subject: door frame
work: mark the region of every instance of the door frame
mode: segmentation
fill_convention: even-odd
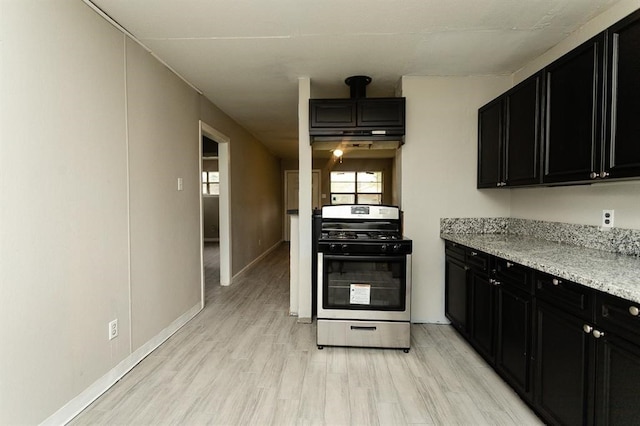
[[[220,182],[219,207],[220,273],[220,285],[227,286],[231,285],[232,257],[232,239],[230,205],[230,191],[231,187],[230,180],[230,151],[229,146],[231,139],[227,136],[201,120],[199,120],[199,157],[200,179],[202,175],[202,163],[203,159],[202,150],[202,137],[206,136],[218,143],[218,158]],[[201,281],[202,303],[204,307],[204,292],[205,288],[204,267],[204,253],[203,249],[204,241],[204,231],[203,196],[200,188],[200,236],[201,258]]]

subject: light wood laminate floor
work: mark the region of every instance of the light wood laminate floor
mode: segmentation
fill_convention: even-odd
[[[415,424],[457,425],[506,425],[541,424],[540,420],[449,325],[412,324],[412,351],[328,347],[319,351],[315,344],[315,324],[298,324],[296,318],[288,316],[288,245],[284,244],[228,287],[219,286],[216,268],[216,245],[206,245],[206,308],[70,423],[74,425],[112,424],[132,424],[315,425],[392,425]]]

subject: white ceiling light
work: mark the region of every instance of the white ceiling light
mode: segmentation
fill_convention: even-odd
[[[338,158],[342,157],[343,153],[344,154],[342,150],[340,149],[336,149],[333,151],[333,155]]]

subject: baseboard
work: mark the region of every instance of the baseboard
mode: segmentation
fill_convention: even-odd
[[[297,321],[297,323],[306,324],[310,324],[313,322],[312,319],[313,318],[305,317],[299,317]]]
[[[273,251],[281,244],[282,244],[283,240],[280,240],[275,244],[260,255],[251,262],[248,264],[241,270],[232,277],[232,282],[237,278],[250,269],[257,263],[264,258]]]
[[[186,312],[137,350],[131,354],[103,376],[41,423],[43,425],[63,425],[69,422],[105,392],[146,357],[194,317],[203,309],[200,302]]]

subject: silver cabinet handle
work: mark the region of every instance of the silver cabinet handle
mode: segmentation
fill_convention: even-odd
[[[513,267],[514,264],[510,262],[506,262],[506,267],[509,268]]]
[[[497,280],[496,281],[495,279],[493,284],[496,286],[500,286],[501,284],[501,282]]]
[[[592,335],[596,338],[604,337],[605,333],[598,330],[593,330]]]
[[[559,285],[562,281],[556,278],[553,278],[552,280],[552,284],[555,286]]]
[[[607,178],[609,175],[609,173],[604,171],[600,173],[599,177],[602,178]]]
[[[591,179],[595,179],[600,175],[596,172],[591,172],[589,176]]]
[[[640,310],[638,307],[634,306],[630,306],[628,309],[629,313],[633,316],[637,316],[640,314]]]
[[[587,324],[584,324],[583,327],[584,332],[588,334],[592,332],[593,328],[593,327]]]
[[[471,256],[476,256],[479,254],[477,252],[473,251],[469,254],[471,254]]]

